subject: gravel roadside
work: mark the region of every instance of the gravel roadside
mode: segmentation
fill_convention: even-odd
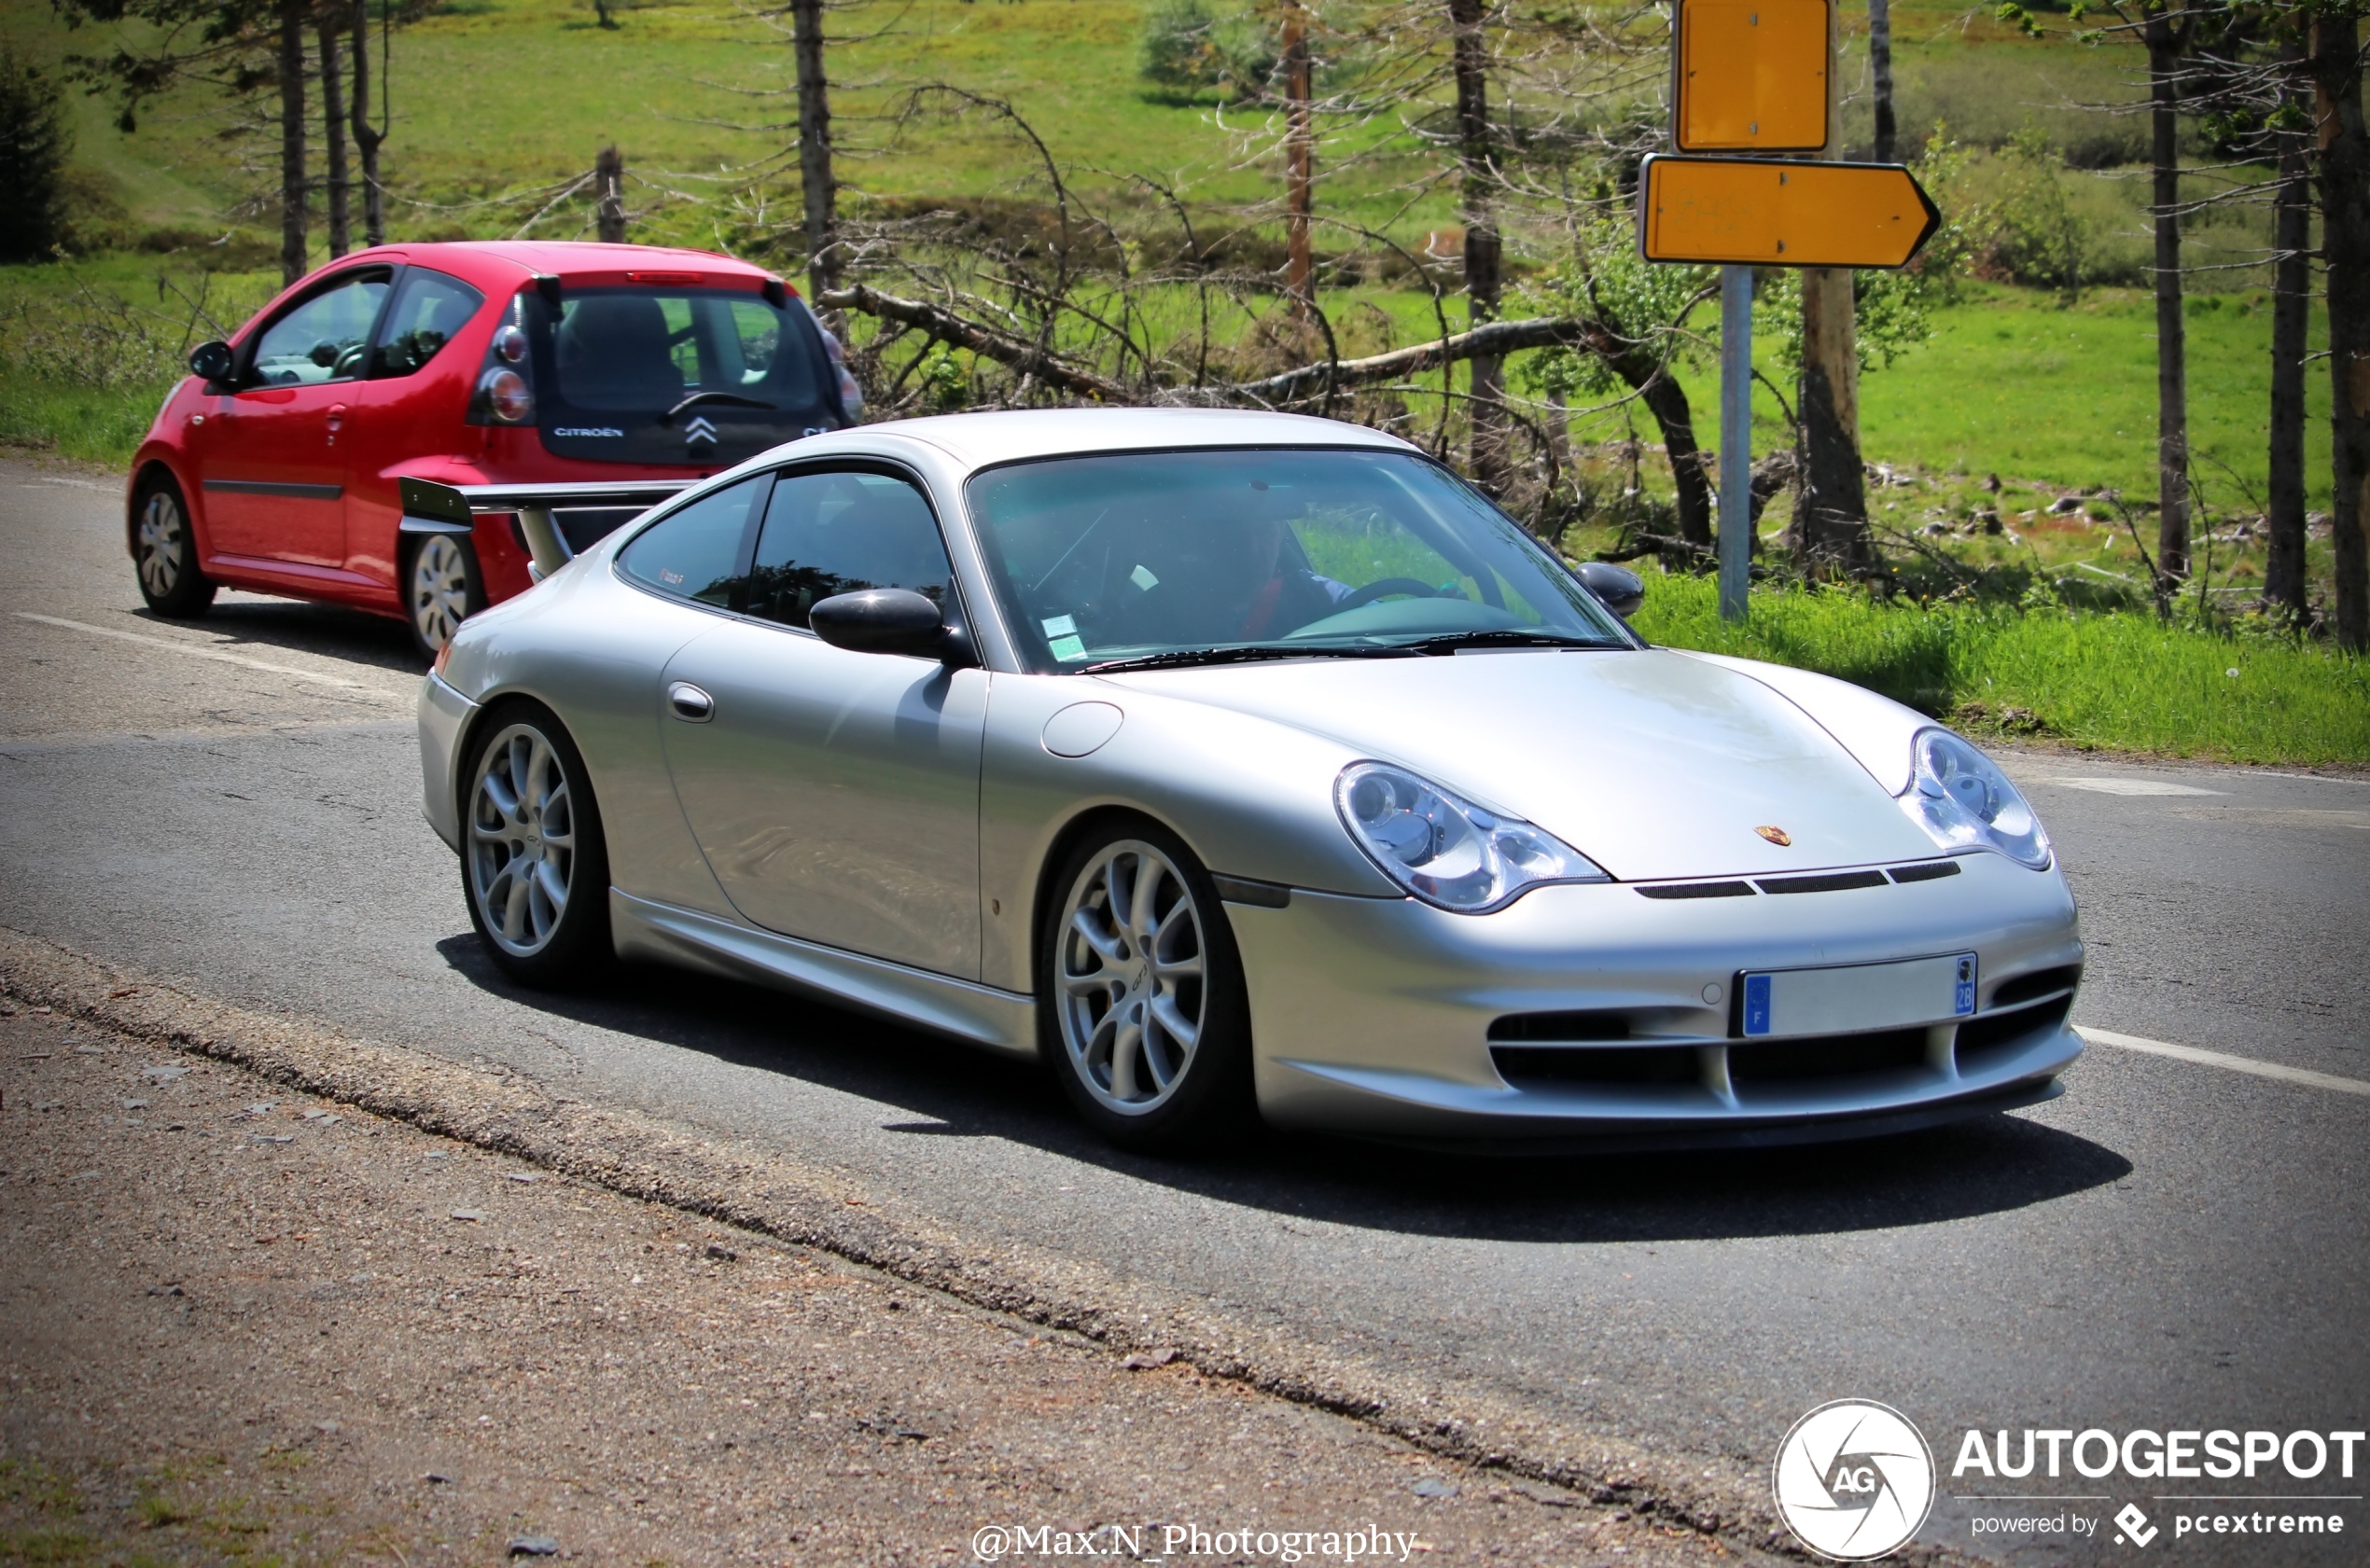
[[[282,1087],[231,1063],[182,1056],[58,1013],[0,1004],[0,1561],[487,1562],[546,1547],[571,1560],[644,1564],[742,1561],[962,1563],[997,1554],[983,1527],[1098,1533],[1090,1545],[1172,1561],[1287,1561],[1286,1532],[1341,1534],[1304,1544],[1306,1562],[1355,1560],[1685,1563],[1753,1561],[1727,1542],[1418,1450],[1373,1429],[1141,1353],[1130,1356],[786,1244]],[[1004,1561],[1051,1561],[1064,1543],[1005,1537]]]

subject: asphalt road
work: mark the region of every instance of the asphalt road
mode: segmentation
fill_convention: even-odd
[[[1041,1081],[1008,1064],[797,1000],[653,970],[579,1000],[514,992],[478,954],[451,856],[422,822],[411,708],[416,679],[398,627],[335,611],[230,594],[202,623],[161,624],[143,612],[121,545],[119,496],[100,475],[1,463],[0,922],[243,1005],[300,1011],[359,1034],[513,1067],[567,1091],[778,1145],[990,1245],[1025,1242],[1285,1329],[1336,1354],[1394,1363],[1552,1417],[1757,1471],[1804,1411],[1844,1395],[1881,1399],[1911,1415],[1941,1452],[1944,1497],[1925,1534],[1966,1547],[1977,1480],[1948,1476],[1966,1428],[2353,1430],[2370,1415],[2369,1095],[2112,1047],[2093,1047],[2050,1105],[1912,1138],[1764,1154],[1509,1162],[1283,1139],[1219,1164],[1178,1166],[1117,1157],[1082,1134]],[[2002,760],[2033,791],[2082,902],[2091,964],[2076,1022],[2354,1081],[2370,1080],[2362,977],[2370,973],[2370,782],[2023,753]],[[2333,1473],[2315,1481],[2065,1483],[2095,1513],[2175,1491],[2360,1495]],[[2370,1511],[2348,1500],[2344,1538],[2264,1547],[2259,1561],[2363,1561]],[[2053,1543],[2015,1551],[2019,1562],[2086,1553]],[[2204,1550],[2165,1536],[2154,1556]]]

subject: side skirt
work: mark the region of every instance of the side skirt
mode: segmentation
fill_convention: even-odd
[[[613,942],[620,957],[655,960],[745,981],[791,990],[893,1019],[1025,1060],[1038,1058],[1035,1004],[1031,997],[787,937],[624,894],[610,889]]]

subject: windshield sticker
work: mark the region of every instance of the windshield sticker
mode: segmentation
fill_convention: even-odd
[[[1045,619],[1041,623],[1047,638],[1058,638],[1075,635],[1077,630],[1074,619],[1067,615]]]
[[[1066,662],[1083,659],[1087,655],[1081,639],[1075,635],[1065,635],[1053,638],[1051,643],[1051,651],[1058,660]]]
[[[1141,590],[1148,592],[1158,585],[1160,579],[1148,568],[1138,563],[1130,574],[1130,579]]]

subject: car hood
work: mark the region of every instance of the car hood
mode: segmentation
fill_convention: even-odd
[[[1109,684],[1251,715],[1333,739],[1359,756],[1400,764],[1485,807],[1543,826],[1624,881],[1767,874],[1930,857],[1937,848],[1860,762],[1801,708],[1742,671],[1662,650],[1506,651],[1432,658],[1318,660],[1133,673],[1106,677]],[[1770,844],[1756,829],[1780,828],[1791,844]]]

